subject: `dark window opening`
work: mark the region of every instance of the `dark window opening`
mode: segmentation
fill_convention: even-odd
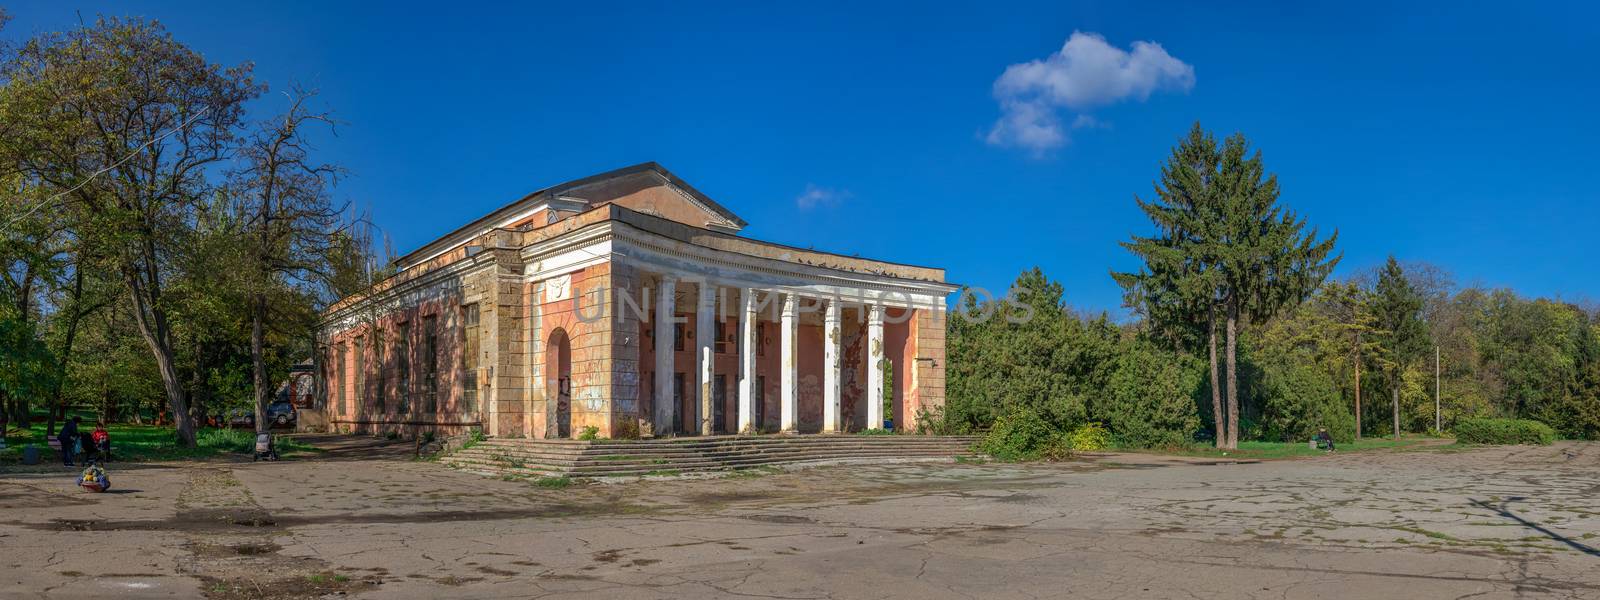
[[[437,398],[438,385],[437,334],[437,317],[429,315],[423,319],[423,375],[425,412],[436,413],[438,409]]]

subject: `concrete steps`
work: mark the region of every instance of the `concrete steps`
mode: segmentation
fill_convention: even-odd
[[[792,435],[788,436],[720,436],[658,440],[602,440],[590,441],[564,440],[490,439],[442,458],[442,462],[461,469],[493,475],[560,477],[618,477],[734,470],[761,466],[826,462],[875,461],[905,459],[947,459],[970,454],[976,436],[851,435]]]

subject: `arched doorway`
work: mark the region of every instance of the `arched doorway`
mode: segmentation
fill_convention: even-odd
[[[545,371],[547,386],[547,397],[551,400],[547,414],[548,420],[547,437],[562,439],[571,437],[571,407],[572,395],[570,338],[563,328],[557,328],[551,333],[546,346]]]

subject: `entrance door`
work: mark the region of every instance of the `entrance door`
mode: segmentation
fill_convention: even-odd
[[[726,375],[720,373],[714,377],[713,400],[713,432],[720,434],[728,434],[728,426],[725,420],[727,395],[726,390]]]
[[[754,409],[753,422],[755,429],[759,432],[764,427],[765,409],[765,396],[764,392],[766,385],[766,380],[764,375],[757,375],[756,380],[754,398]]]
[[[546,414],[552,418],[547,431],[547,436],[562,439],[572,436],[571,420],[572,383],[571,378],[571,353],[569,337],[563,329],[557,328],[551,334],[546,350],[546,379],[550,388],[547,395],[554,400],[553,410]]]
[[[686,373],[674,373],[674,403],[677,408],[677,415],[679,420],[678,429],[678,435],[690,435],[697,434],[699,430],[695,418],[697,411],[693,401],[686,392]]]

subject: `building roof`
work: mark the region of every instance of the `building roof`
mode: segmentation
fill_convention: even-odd
[[[566,200],[569,192],[644,173],[653,174],[670,187],[682,193],[706,212],[714,215],[725,222],[714,224],[725,230],[736,232],[748,224],[745,220],[701,192],[653,160],[553,185],[533,192],[418,248],[395,260],[396,265],[403,270],[468,242],[493,228],[505,226],[509,221],[550,204],[552,200]],[[587,200],[579,199],[579,204],[586,204]],[[580,210],[589,208],[585,205]]]

